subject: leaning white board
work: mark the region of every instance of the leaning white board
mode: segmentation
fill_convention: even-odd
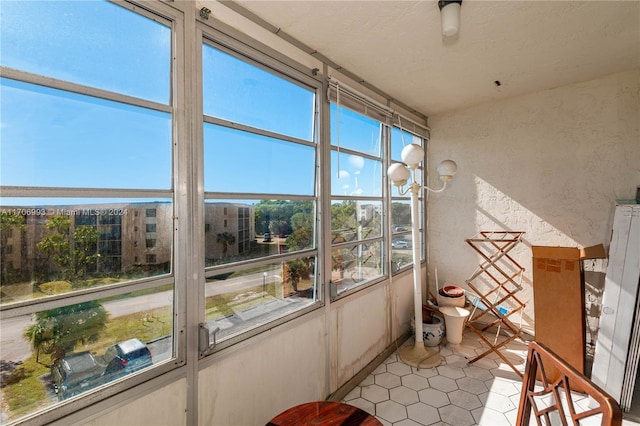
[[[600,327],[596,344],[591,380],[620,402],[627,364],[632,327],[640,277],[640,205],[616,205],[612,235],[602,303],[602,312],[599,323]]]

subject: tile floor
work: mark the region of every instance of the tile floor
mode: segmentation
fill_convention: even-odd
[[[521,388],[521,378],[497,354],[492,353],[471,364],[466,361],[484,352],[489,348],[470,330],[466,328],[462,344],[455,346],[448,344],[440,347],[442,364],[435,368],[418,370],[401,362],[396,352],[392,354],[345,397],[343,402],[356,406],[375,416],[384,426],[418,426],[423,425],[446,426],[470,426],[475,425],[498,426],[510,426],[515,424]],[[527,349],[526,343],[516,339],[501,351],[520,371],[524,371]],[[640,424],[625,420],[623,426],[636,426]],[[403,344],[413,344],[412,338]]]

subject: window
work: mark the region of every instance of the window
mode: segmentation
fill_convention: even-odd
[[[316,142],[314,137],[316,94],[315,82],[290,70],[288,74],[230,52],[224,46],[205,40],[202,46],[204,125],[204,154],[205,222],[211,226],[204,239],[206,288],[205,317],[210,329],[219,329],[215,337],[218,342],[231,341],[246,332],[257,332],[262,324],[301,312],[318,300],[316,276],[317,248],[315,237],[316,209]]]
[[[183,365],[186,353],[199,351],[183,337],[203,320],[216,334],[217,349],[227,347],[322,306],[323,283],[330,286],[334,297],[346,297],[367,286],[379,284],[391,269],[410,267],[409,198],[385,187],[384,172],[390,161],[399,161],[399,148],[410,141],[423,144],[424,129],[400,121],[391,111],[345,92],[338,103],[338,86],[330,81],[328,104],[320,77],[277,52],[257,50],[199,20],[195,27],[183,23],[182,2],[38,2],[38,13],[34,13],[33,2],[0,2],[0,105],[2,117],[0,155],[0,348],[4,361],[23,361],[24,370],[3,371],[2,421],[59,422],[80,406],[96,403]],[[203,286],[187,293],[185,277],[204,276]],[[202,43],[180,42],[195,33],[203,34]],[[317,236],[320,228],[330,237],[329,246]],[[191,59],[201,57],[202,68],[194,71]],[[332,126],[319,126],[319,118],[329,116]],[[175,88],[172,82],[192,82]]]
[[[331,214],[332,246],[331,255],[332,269],[331,273],[332,293],[335,296],[382,277],[384,260],[383,251],[383,216],[382,177],[383,163],[382,159],[385,136],[385,127],[378,121],[336,104],[331,103]]]
[[[391,184],[391,215],[390,219],[391,223],[391,258],[392,272],[396,272],[405,267],[409,267],[413,263],[412,256],[411,213],[411,209],[410,194],[401,195],[396,187]],[[391,130],[391,160],[394,162],[401,162],[401,152],[404,147],[410,144],[417,144],[424,147],[424,139],[421,137],[400,129],[394,126]],[[419,202],[420,253],[424,254],[423,232],[424,228],[423,222],[424,214],[424,201],[423,194],[420,195]],[[421,163],[415,174],[416,178],[420,184],[423,184],[423,163]]]
[[[0,27],[1,51],[0,106],[2,113],[0,156],[2,254],[0,258],[0,308],[3,317],[0,334],[15,337],[0,341],[0,350],[5,361],[23,360],[22,369],[9,371],[2,390],[3,420],[14,421],[43,409],[50,420],[71,413],[70,404],[59,404],[67,398],[97,393],[100,399],[115,394],[115,386],[106,386],[126,377],[119,388],[134,386],[174,367],[176,343],[173,298],[165,295],[174,291],[173,260],[173,181],[172,52],[173,22],[131,5],[102,2],[38,2],[38,14],[33,14],[33,2],[1,2]],[[140,376],[128,376],[134,370],[110,366],[109,347],[133,341],[153,354],[140,364]],[[157,221],[153,255],[146,256],[147,264],[139,265],[146,251],[135,247],[139,211]],[[145,295],[156,294],[162,302],[150,309],[141,297],[141,289]],[[13,251],[7,243],[5,229],[13,236]],[[151,325],[140,318],[160,318]]]

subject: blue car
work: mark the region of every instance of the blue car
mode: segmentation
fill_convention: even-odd
[[[152,365],[152,356],[150,351],[146,345],[138,339],[134,338],[111,346],[105,352],[103,359],[106,364],[105,375],[125,375],[142,369]]]

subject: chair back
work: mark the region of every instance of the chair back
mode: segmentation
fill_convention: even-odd
[[[521,426],[529,426],[532,412],[538,425],[579,425],[581,420],[596,416],[601,417],[601,426],[620,426],[622,422],[622,414],[618,403],[609,395],[590,380],[542,344],[534,341],[529,343],[526,366],[524,375],[516,425]],[[585,392],[588,398],[584,396]]]

